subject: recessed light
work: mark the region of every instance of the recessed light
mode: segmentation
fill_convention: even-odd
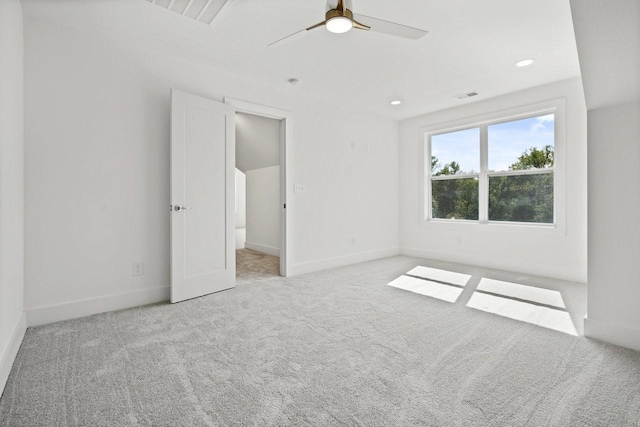
[[[294,78],[290,78],[289,80],[288,78],[288,83],[292,85],[293,86],[294,86],[300,83],[299,79]]]
[[[518,61],[515,65],[518,67],[526,67],[530,65],[534,62],[534,59],[528,58],[530,59],[525,59]]]
[[[391,103],[389,104],[396,106],[394,105],[399,105],[403,102],[399,100],[393,100],[389,102]]]

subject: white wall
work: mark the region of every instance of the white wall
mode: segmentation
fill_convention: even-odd
[[[9,372],[26,328],[26,321],[24,315],[24,249],[24,192],[23,85],[23,18],[21,5],[18,0],[1,0],[0,5],[0,395],[2,394]]]
[[[589,269],[587,316],[585,323],[585,335],[640,350],[640,275],[637,268],[640,257],[640,226],[637,219],[640,208],[640,180],[637,169],[640,164],[640,102],[592,110],[588,112],[589,156]]]
[[[247,208],[246,247],[275,256],[279,256],[281,235],[280,230],[281,213],[280,202],[280,166],[270,167],[247,171],[247,189],[246,193],[247,199]]]
[[[236,168],[235,175],[236,204],[235,205],[235,222],[236,228],[246,228],[246,174]]]
[[[275,119],[263,117],[242,113],[236,113],[236,165],[242,172],[279,165],[280,161],[280,121]]]
[[[636,0],[618,0],[614,2],[601,2],[597,0],[572,0],[571,5],[580,63],[584,82],[588,113],[589,199],[588,213],[589,217],[588,291],[587,314],[585,321],[585,336],[640,350],[640,278],[637,267],[640,256],[640,227],[637,222],[640,209],[640,182],[637,171],[640,160],[640,3]]]
[[[587,266],[587,204],[586,109],[580,80],[576,79],[548,85],[425,115],[402,122],[400,126],[400,201],[401,211],[400,230],[401,252],[405,254],[441,260],[457,262],[557,278],[586,282]],[[420,205],[421,199],[421,147],[423,140],[419,128],[464,119],[554,99],[566,97],[566,233],[560,233],[555,230],[536,230],[520,227],[478,226],[474,224],[451,224],[433,223],[421,225]],[[462,245],[457,244],[458,238],[462,238]]]
[[[169,89],[176,88],[221,101],[226,96],[290,110],[293,124],[293,143],[290,149],[291,182],[305,183],[306,194],[294,196],[289,188],[288,212],[292,238],[290,275],[398,253],[398,125],[394,122],[353,112],[328,102],[314,102],[299,95],[285,80],[282,87],[270,87],[153,52],[139,52],[134,44],[114,45],[112,41],[28,18],[25,22],[26,218],[26,304],[31,318],[44,322],[128,304],[132,305],[166,298],[169,280]],[[133,278],[131,274],[133,260],[145,262],[145,275]],[[351,246],[351,236],[357,238],[357,246]],[[370,144],[369,152],[364,150],[364,142]],[[352,150],[350,141],[356,141],[356,149]]]
[[[236,228],[235,233],[235,246],[237,250],[245,247],[246,235],[246,174],[236,168],[235,173],[235,224]]]

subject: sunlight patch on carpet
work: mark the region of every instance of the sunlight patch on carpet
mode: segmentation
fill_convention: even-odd
[[[516,320],[532,324],[571,335],[579,336],[568,312],[545,306],[533,304],[508,298],[478,292],[474,292],[466,306],[468,307]]]
[[[565,309],[566,306],[560,292],[558,291],[508,282],[484,278],[482,278],[477,288],[479,290],[492,293],[520,299],[555,307]]]
[[[447,285],[433,281],[406,276],[401,276],[387,284],[396,288],[405,290],[422,295],[438,299],[452,303],[456,302],[463,290],[463,288]]]
[[[470,275],[445,270],[426,267],[421,266],[417,266],[405,274],[439,282],[442,282],[457,286],[465,286],[471,277]]]

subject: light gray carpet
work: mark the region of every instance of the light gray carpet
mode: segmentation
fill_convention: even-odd
[[[481,276],[560,289],[574,321],[584,315],[585,291],[581,285],[401,257],[391,258],[287,279],[277,278],[174,305],[162,304],[103,314],[28,330],[0,404],[0,426],[177,426],[244,425],[489,426],[640,426],[640,353],[557,332],[466,307]],[[453,304],[385,285],[418,264],[474,274],[460,298]]]

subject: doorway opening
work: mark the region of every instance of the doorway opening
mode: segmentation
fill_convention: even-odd
[[[236,109],[235,122],[235,151],[236,155],[235,186],[236,191],[235,210],[236,280],[238,284],[255,282],[280,276],[286,276],[287,257],[286,244],[286,152],[287,116],[286,112],[237,100],[225,99],[225,103],[232,105]]]

